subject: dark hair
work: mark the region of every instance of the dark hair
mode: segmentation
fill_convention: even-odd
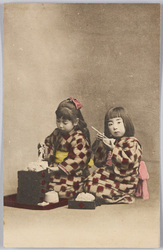
[[[85,122],[82,114],[80,110],[81,109],[77,109],[73,101],[69,99],[62,101],[59,105],[55,113],[56,113],[57,120],[61,118],[65,120],[69,120],[73,122],[72,123],[76,122],[77,117],[79,120],[77,127],[80,129],[90,144],[90,134],[88,129],[87,126],[86,122]]]
[[[124,136],[134,136],[134,134],[135,132],[133,123],[126,110],[122,107],[112,107],[114,108],[110,108],[107,112],[105,116],[105,122],[104,127],[105,135],[108,137],[112,137],[112,135],[110,133],[108,126],[108,121],[113,118],[117,117],[121,117],[123,121],[125,129],[125,133]]]

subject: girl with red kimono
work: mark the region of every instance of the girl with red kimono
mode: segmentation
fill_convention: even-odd
[[[90,141],[90,137],[87,125],[84,120],[80,110],[82,106],[78,99],[70,98],[60,103],[56,111],[57,127],[45,140],[45,144],[47,148],[46,156],[44,160],[48,161],[49,168],[52,170],[50,180],[49,186],[49,190],[53,190],[57,192],[60,198],[71,198],[75,196],[79,193],[83,191],[83,182],[85,178],[89,175],[88,164],[90,160],[91,154]]]
[[[132,122],[126,111],[123,107],[116,107],[111,109],[106,113],[105,120],[105,135],[97,134],[98,138],[97,138],[92,147],[94,154],[94,160],[95,166],[99,168],[87,178],[85,184],[85,192],[88,192],[94,195],[96,199],[101,201],[101,203],[130,203],[134,202],[134,197],[135,193],[138,183],[139,165],[141,160],[142,151],[141,146],[139,142],[134,136],[134,127]]]

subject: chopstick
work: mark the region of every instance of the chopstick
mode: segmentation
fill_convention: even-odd
[[[107,138],[105,135],[92,126],[91,125],[92,129],[93,129],[99,134],[104,137]]]

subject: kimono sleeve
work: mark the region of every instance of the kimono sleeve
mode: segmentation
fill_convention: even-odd
[[[93,143],[92,148],[92,149],[94,156],[94,163],[96,167],[101,167],[106,164],[107,157],[108,153],[108,151],[104,144],[101,140],[97,140]]]
[[[112,154],[112,158],[113,168],[115,173],[122,176],[126,176],[131,174],[134,173],[139,166],[141,159],[142,152],[141,147],[137,139],[133,138],[124,138],[126,139],[121,139],[121,140],[117,142],[113,150]]]
[[[75,175],[78,171],[78,173],[83,171],[81,170],[84,169],[88,163],[90,159],[91,155],[91,152],[90,147],[86,139],[81,135],[77,135],[73,140],[70,145],[68,155],[62,162],[58,164],[58,167],[62,170],[68,175]]]

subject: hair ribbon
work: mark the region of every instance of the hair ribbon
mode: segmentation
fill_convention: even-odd
[[[81,109],[83,106],[82,105],[76,98],[70,97],[69,100],[70,100],[75,104],[76,108],[77,109]]]

